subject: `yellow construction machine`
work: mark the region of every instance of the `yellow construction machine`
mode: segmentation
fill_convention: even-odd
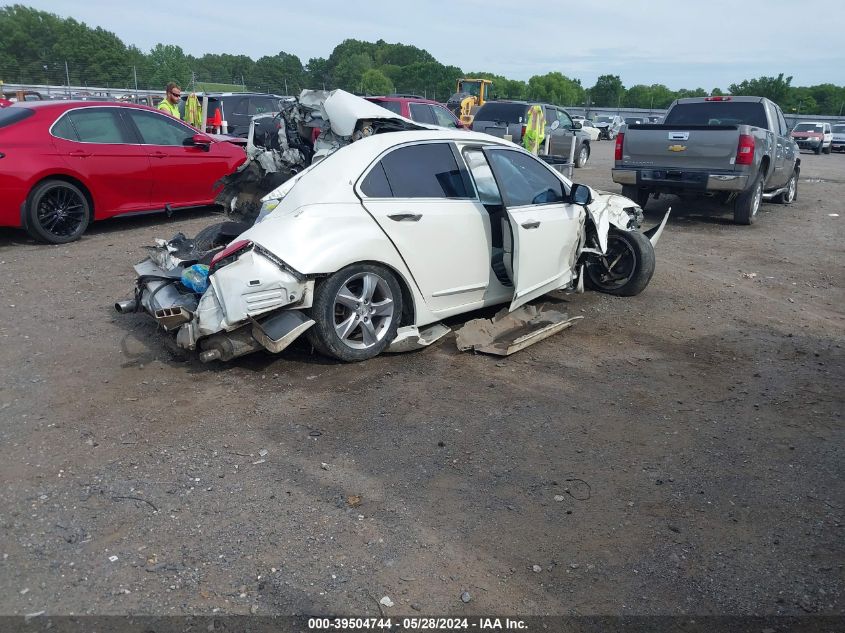
[[[461,78],[457,80],[456,91],[447,102],[447,106],[467,127],[471,127],[476,111],[487,101],[492,84],[492,80],[472,78]]]

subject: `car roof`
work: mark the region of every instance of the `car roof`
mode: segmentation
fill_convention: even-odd
[[[113,101],[77,100],[56,100],[52,101],[27,101],[15,103],[12,107],[18,107],[31,108],[37,110],[67,110],[80,107],[95,107],[99,106],[110,107],[125,107],[148,110],[157,111],[157,109],[149,106],[129,102]]]

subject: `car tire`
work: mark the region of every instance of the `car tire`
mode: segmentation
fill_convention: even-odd
[[[742,225],[750,225],[754,223],[757,214],[762,203],[762,196],[763,182],[762,173],[759,173],[753,182],[752,185],[738,195],[734,203],[734,223]]]
[[[619,296],[636,296],[646,288],[652,277],[655,269],[655,257],[653,245],[645,235],[638,231],[625,231],[613,229],[608,234],[608,246],[606,255],[602,256],[590,255],[585,263],[585,282],[591,288],[607,294]]]
[[[401,288],[394,274],[384,266],[373,264],[352,264],[335,273],[317,285],[311,310],[311,317],[316,324],[307,330],[308,338],[319,353],[346,362],[358,362],[372,358],[384,351],[395,337],[402,311],[402,295]]]
[[[33,188],[27,199],[25,210],[25,229],[35,240],[52,244],[63,244],[78,240],[87,228],[91,218],[91,206],[86,195],[80,188],[69,182],[62,180],[50,179],[40,183]]]
[[[590,155],[590,149],[588,144],[582,143],[576,155],[575,162],[575,168],[583,168],[587,163],[589,159]]]
[[[786,186],[786,190],[774,198],[774,201],[780,204],[790,204],[798,199],[798,181],[799,175],[798,171],[793,171],[793,172]]]
[[[647,203],[650,197],[650,192],[646,189],[642,189],[632,185],[623,185],[622,190],[622,195],[636,202],[640,208],[645,209]]]
[[[816,155],[820,155],[822,153],[823,149],[823,143],[820,143],[815,149],[814,151]]]
[[[823,151],[824,154],[830,155],[832,151],[832,144],[830,145],[828,145],[827,148],[824,148]]]

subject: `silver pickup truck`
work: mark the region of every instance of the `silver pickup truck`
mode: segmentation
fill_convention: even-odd
[[[671,106],[662,125],[629,125],[622,128],[616,139],[615,164],[611,178],[623,186],[623,194],[644,207],[650,196],[665,193],[681,195],[692,194],[716,196],[723,202],[733,206],[734,221],[739,224],[753,224],[762,200],[790,203],[796,199],[800,166],[799,149],[791,137],[781,109],[767,98],[738,96],[716,96],[676,100]]]

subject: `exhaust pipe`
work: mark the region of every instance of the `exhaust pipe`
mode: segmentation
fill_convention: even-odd
[[[155,310],[154,316],[159,324],[163,326],[166,332],[176,328],[189,321],[193,318],[193,314],[189,311],[180,306],[176,306]]]
[[[138,302],[134,299],[115,302],[114,306],[117,312],[122,314],[133,313],[138,311]]]

